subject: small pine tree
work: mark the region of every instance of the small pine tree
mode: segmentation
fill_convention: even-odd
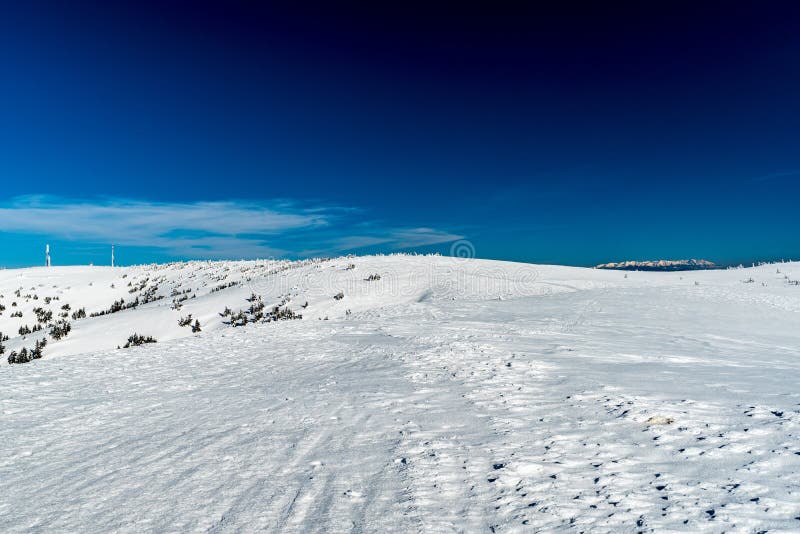
[[[201,330],[201,326],[199,322],[200,321],[196,319],[193,326],[192,327],[192,332],[195,333],[200,332]]]
[[[42,358],[43,354],[43,350],[47,343],[47,339],[43,338],[42,340],[37,340],[33,349],[30,351],[31,359],[38,359]]]

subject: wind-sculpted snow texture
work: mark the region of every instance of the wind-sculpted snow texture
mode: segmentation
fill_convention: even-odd
[[[749,269],[674,273],[621,272],[420,256],[385,256],[302,262],[218,262],[113,269],[61,268],[0,271],[1,330],[10,334],[5,350],[33,342],[15,334],[21,322],[33,323],[33,303],[13,294],[61,297],[51,303],[100,312],[148,278],[141,292],[166,297],[110,314],[71,321],[74,329],[62,340],[49,342],[41,360],[0,367],[0,528],[6,532],[178,532],[189,531],[371,532],[686,531],[800,531],[800,285],[800,263],[774,264]],[[245,310],[252,292],[262,297],[266,308],[279,305],[303,314],[303,319],[229,327],[218,312]],[[132,332],[155,337],[158,343],[116,350]],[[204,328],[195,334],[177,322],[191,312]],[[12,299],[24,317],[10,318]]]

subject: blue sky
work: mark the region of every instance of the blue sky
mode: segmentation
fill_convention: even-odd
[[[403,7],[311,4],[281,7],[243,3],[31,3],[0,8],[0,50],[4,83],[0,84],[0,266],[40,265],[45,242],[51,244],[55,263],[105,263],[112,242],[122,263],[208,258],[324,255],[409,250],[449,253],[455,241],[469,240],[478,257],[584,265],[627,259],[702,257],[723,263],[800,257],[794,190],[800,181],[800,40],[798,7],[778,2],[765,6],[706,3],[670,7],[620,3],[612,7],[578,3],[565,10],[513,6],[453,9],[409,4]]]

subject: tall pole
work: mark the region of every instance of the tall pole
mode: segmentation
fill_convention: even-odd
[[[114,267],[115,260],[114,257],[114,246],[112,243],[111,252],[111,266]]]
[[[50,248],[48,243],[46,246],[46,266],[49,267],[51,266],[50,252]]]

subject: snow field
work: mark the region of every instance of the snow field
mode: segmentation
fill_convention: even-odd
[[[657,273],[620,272],[429,257],[390,256],[337,259],[318,263],[218,262],[110,269],[62,268],[0,271],[0,291],[6,304],[18,287],[62,290],[61,297],[95,312],[128,293],[127,280],[159,279],[164,299],[107,316],[75,320],[69,337],[49,344],[42,360],[2,367],[0,398],[0,521],[5,531],[282,531],[286,532],[461,531],[525,532],[535,530],[618,531],[797,531],[800,527],[800,373],[800,291],[783,278],[800,276],[800,263],[772,265],[742,270]],[[217,314],[226,306],[244,308],[250,292],[261,294],[269,305],[288,302],[304,319],[231,328]],[[130,349],[115,349],[132,330],[158,337],[158,343]],[[192,312],[204,326],[199,335],[176,325],[179,316]],[[195,296],[173,311],[170,293],[190,288]],[[6,308],[0,330],[16,325]],[[241,284],[211,293],[210,288],[233,281]],[[6,346],[28,342],[14,336]]]

